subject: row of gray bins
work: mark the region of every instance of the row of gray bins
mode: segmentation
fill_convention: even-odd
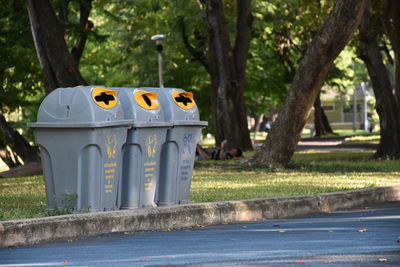
[[[34,130],[35,140],[40,148],[49,210],[60,209],[70,205],[76,211],[99,211],[164,206],[188,203],[197,141],[200,139],[202,129],[208,123],[199,120],[199,113],[192,94],[181,89],[169,88],[109,88],[102,86],[80,86],[71,88],[60,88],[55,90],[44,99],[39,109],[37,122],[27,124]]]

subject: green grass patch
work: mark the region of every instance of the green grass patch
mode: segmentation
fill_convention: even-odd
[[[46,216],[46,201],[44,181],[42,176],[29,176],[31,177],[9,178],[0,178],[0,220],[41,217]]]
[[[204,161],[196,162],[191,190],[191,201],[196,202],[208,202],[284,196],[294,196],[315,194],[381,186],[400,182],[400,160],[393,161],[387,160],[371,160],[372,153],[360,152],[332,152],[328,153],[312,152],[299,152],[294,155],[291,168],[274,170],[262,168],[250,168],[241,166],[239,161]],[[45,188],[42,176],[33,176],[31,177],[0,179],[0,220],[4,220],[39,217],[54,215],[46,210]],[[246,158],[250,157],[252,153],[246,153]]]
[[[209,161],[200,163],[194,174],[191,191],[191,199],[195,202],[209,202],[225,200],[236,200],[254,198],[260,198],[284,196],[294,196],[315,194],[381,186],[400,182],[400,161],[378,160],[370,160],[372,153],[335,152],[327,153],[295,153],[292,162],[292,168],[275,170],[256,168],[250,169],[241,167],[235,162],[215,162]]]

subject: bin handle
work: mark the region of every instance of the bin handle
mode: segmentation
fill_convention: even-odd
[[[117,99],[115,90],[107,89],[99,87],[96,87],[92,89],[92,100],[100,107],[106,109],[110,109],[116,106],[118,102]]]
[[[173,91],[171,95],[176,105],[184,109],[190,109],[194,107],[195,103],[194,99],[193,98],[193,93],[189,92],[175,91]]]
[[[147,110],[152,110],[157,109],[159,105],[157,93],[144,91],[137,91],[134,93],[134,97],[138,105],[143,108]]]

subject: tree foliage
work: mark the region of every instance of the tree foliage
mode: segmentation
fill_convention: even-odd
[[[220,116],[224,121],[240,116],[228,110],[220,111],[213,101],[219,78],[210,74],[221,64],[216,61],[217,55],[211,43],[215,34],[214,28],[221,25],[210,26],[210,11],[206,8],[216,4],[222,5],[225,36],[227,57],[235,58],[237,38],[240,33],[238,19],[238,4],[251,3],[252,26],[248,52],[237,61],[233,60],[227,65],[238,66],[245,63],[245,71],[239,78],[243,77],[243,97],[238,97],[235,101],[244,102],[247,114],[264,114],[272,107],[280,107],[284,102],[309,45],[337,1],[329,0],[295,0],[247,1],[225,0],[199,0],[195,1],[179,0],[113,0],[50,0],[51,6],[55,15],[56,23],[44,23],[50,32],[57,23],[61,34],[53,35],[50,41],[64,42],[65,46],[63,58],[69,58],[63,70],[51,70],[60,73],[57,77],[68,77],[72,72],[81,74],[74,83],[53,83],[49,88],[86,83],[95,85],[118,86],[158,86],[157,55],[154,42],[150,39],[152,35],[162,33],[166,35],[164,42],[164,82],[166,87],[178,87],[194,92],[203,120],[208,120],[210,125],[205,132],[217,133],[219,123],[213,124],[213,118]],[[54,77],[42,74],[29,27],[27,3],[39,5],[49,0],[26,1],[22,0],[8,1],[0,0],[0,57],[0,110],[10,124],[19,128],[14,121],[32,120],[39,101],[44,95],[44,88]],[[345,92],[356,84],[366,79],[366,72],[354,52],[361,42],[355,37],[335,60],[328,70],[324,86]],[[398,65],[399,53],[392,53],[398,43],[396,17],[400,8],[397,0],[373,0],[373,11],[382,14],[382,23],[376,26],[384,63],[393,62],[394,66]],[[48,50],[47,54],[56,57],[63,53]],[[8,141],[0,138],[0,149],[5,148]],[[400,83],[392,78],[398,76],[389,76],[397,89]],[[31,141],[31,136],[28,131],[23,131],[23,135]],[[218,138],[225,138],[223,134],[217,134]],[[49,43],[48,48],[56,47]],[[400,70],[392,66],[395,72]],[[45,17],[40,15],[37,20]],[[59,63],[65,61],[57,59]]]

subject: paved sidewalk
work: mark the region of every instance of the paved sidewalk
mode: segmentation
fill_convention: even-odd
[[[32,219],[5,221],[0,222],[0,246],[4,247],[62,240],[75,240],[106,233],[170,229],[195,227],[197,225],[210,225],[248,221],[295,217],[326,212],[349,209],[361,206],[393,201],[400,201],[400,183],[396,185],[349,191],[308,196],[270,198],[266,199],[255,199],[236,201],[191,204],[175,206],[132,210],[78,214]]]
[[[314,150],[318,151],[331,152],[374,152],[378,149],[378,144],[372,143],[350,142],[346,141],[344,137],[334,137],[330,138],[305,138],[299,141],[296,151]]]

